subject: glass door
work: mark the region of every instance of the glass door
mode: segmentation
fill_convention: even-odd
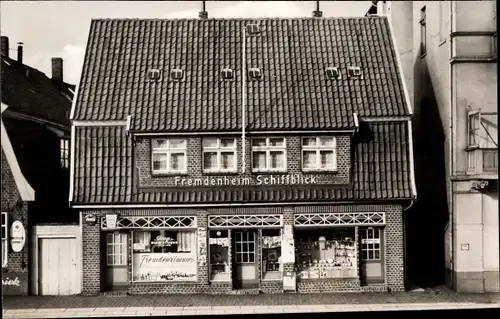
[[[384,282],[383,246],[383,230],[380,228],[367,227],[369,228],[359,228],[360,236],[360,251],[361,255],[360,262],[361,270],[360,268],[361,283],[365,285],[371,283],[380,283]]]
[[[235,231],[233,237],[233,284],[234,288],[249,288],[255,286],[258,282],[258,278],[257,274],[258,268],[256,254],[257,249],[256,245],[257,239],[257,235],[256,231]]]

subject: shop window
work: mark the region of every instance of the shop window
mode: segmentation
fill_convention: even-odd
[[[236,171],[237,166],[236,153],[236,138],[203,138],[203,170],[206,172],[227,172]]]
[[[285,138],[277,137],[271,137],[269,138],[252,138],[252,165],[253,171],[286,171],[286,142]]]
[[[360,229],[362,260],[380,260],[381,256],[380,248],[380,239],[381,233],[380,229],[376,228],[370,228],[366,229]]]
[[[231,281],[230,275],[229,252],[230,243],[229,230],[215,230],[209,232],[209,240],[211,276],[211,281]]]
[[[194,230],[157,230],[153,231],[133,231],[133,256],[132,261],[133,281],[140,282],[181,281],[196,281],[197,268],[196,257],[196,234]]]
[[[300,230],[300,229],[295,230],[296,246],[296,270],[299,278],[306,279],[333,278],[353,278],[357,277],[357,257],[355,243],[355,227],[349,228],[329,228]]]
[[[327,170],[331,171],[336,169],[336,142],[335,137],[329,136],[323,137],[306,137],[302,138],[302,168],[306,171],[320,171]]]
[[[241,264],[244,263],[255,263],[255,232],[237,232],[235,235],[235,246],[236,248],[234,252],[234,257],[236,262]]]
[[[68,169],[69,167],[69,140],[67,139],[61,139],[60,142],[60,155],[61,167],[64,169]]]
[[[2,267],[6,267],[7,266],[8,254],[8,213],[4,212],[2,212],[2,261]]]
[[[127,263],[127,258],[126,254],[127,248],[127,235],[124,233],[115,232],[107,234],[107,266],[125,266]]]
[[[186,146],[186,139],[152,139],[152,169],[153,173],[185,173],[187,165]]]
[[[262,279],[267,280],[280,280],[282,277],[281,248],[281,236],[280,229],[263,229],[262,232]]]

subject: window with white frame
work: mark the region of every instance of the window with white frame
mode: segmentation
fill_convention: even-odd
[[[252,138],[252,167],[254,171],[286,171],[286,140],[282,137],[264,137],[262,138]]]
[[[186,144],[187,145],[186,139],[172,138],[166,138],[162,139],[152,139],[152,169],[153,173],[182,173],[186,172],[187,166]]]
[[[61,167],[64,169],[68,169],[69,167],[69,140],[64,138],[60,140],[60,157]]]
[[[361,244],[362,260],[380,260],[381,256],[381,230],[378,228],[368,228],[364,229],[360,229],[361,240]]]
[[[302,166],[303,170],[309,170],[313,171],[318,170],[336,170],[336,139],[332,136],[324,136],[320,137],[302,137]]]
[[[117,232],[107,233],[107,251],[106,249],[107,265],[110,266],[123,266],[127,265],[127,234]]]
[[[2,230],[2,267],[6,267],[7,266],[8,252],[8,213],[4,212],[2,212],[2,226],[1,224]]]
[[[203,170],[206,172],[233,172],[237,170],[237,159],[236,138],[203,138]]]
[[[484,148],[488,149],[493,148],[498,148],[498,122],[497,113],[493,112],[481,112],[481,110],[470,110],[468,113],[468,148]]]

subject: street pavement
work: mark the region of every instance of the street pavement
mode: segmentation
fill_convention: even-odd
[[[98,296],[94,297],[72,296],[29,296],[25,297],[11,296],[4,296],[3,305],[3,312],[4,318],[43,318],[102,317],[190,315],[259,314],[313,313],[380,311],[407,310],[483,309],[494,309],[500,307],[500,294],[460,294],[443,287],[416,292],[380,293],[333,293],[311,294],[271,294],[249,295],[146,295],[124,296]]]

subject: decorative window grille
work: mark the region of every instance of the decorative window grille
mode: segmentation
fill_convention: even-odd
[[[1,224],[2,230],[1,229],[2,235],[2,267],[6,267],[7,266],[8,254],[8,213],[6,212],[2,212],[2,226]]]
[[[155,173],[182,173],[186,172],[187,166],[187,143],[186,139],[178,139],[173,138],[169,139],[152,139],[152,171]]]
[[[329,136],[325,136],[323,137],[306,137],[302,138],[302,169],[306,171],[336,170],[336,141],[335,137]]]
[[[196,216],[171,216],[153,217],[147,216],[149,217],[121,217],[117,219],[117,228],[133,229],[152,228],[184,229],[185,228],[195,228],[197,224]],[[101,226],[103,229],[107,228],[106,219],[104,216],[101,220]]]
[[[107,233],[107,248],[106,252],[107,260],[107,266],[123,266],[127,264],[127,234],[117,232]]]
[[[294,225],[298,227],[326,226],[345,225],[357,226],[358,225],[368,225],[372,224],[381,225],[385,225],[385,213],[329,213],[307,214],[295,214],[294,219]]]
[[[206,172],[233,172],[237,170],[237,163],[236,142],[236,138],[203,138],[203,170]]]
[[[239,216],[231,215],[212,215],[208,217],[208,226],[211,228],[229,228],[227,227],[236,228],[260,228],[273,227],[271,228],[281,227],[283,223],[281,215],[237,215]]]
[[[286,139],[282,137],[271,137],[269,138],[252,138],[252,170],[257,172],[268,171],[286,171]]]

